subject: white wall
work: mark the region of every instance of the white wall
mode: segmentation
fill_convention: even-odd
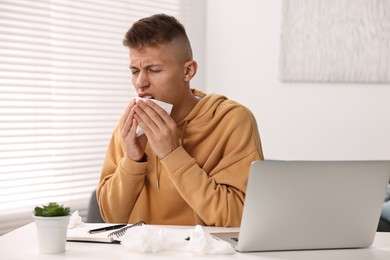
[[[215,0],[207,1],[206,59],[206,91],[220,93],[245,105],[252,110],[257,119],[266,159],[334,159],[339,160],[348,159],[352,160],[365,159],[390,159],[390,84],[353,84],[281,83],[278,78],[279,45],[281,21],[282,0],[267,1],[245,0]]]
[[[206,68],[205,64],[206,50],[205,30],[206,26],[206,0],[180,0],[182,16],[178,19],[182,22],[186,29],[187,34],[191,43],[194,58],[197,62],[199,66],[196,75],[191,82],[191,87],[201,90],[205,90],[205,72]]]

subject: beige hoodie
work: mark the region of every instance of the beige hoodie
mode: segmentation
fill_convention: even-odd
[[[177,124],[181,146],[160,160],[153,153],[150,147],[146,146],[147,162],[136,162],[131,160],[126,156],[120,133],[120,123],[115,130],[109,145],[102,171],[97,193],[101,214],[106,222],[117,223],[134,223],[141,220],[148,224],[181,225],[240,226],[249,168],[252,161],[263,159],[262,150],[256,122],[251,112],[243,106],[220,95],[213,94],[207,95],[199,91],[193,90],[195,95],[202,97],[190,113]]]

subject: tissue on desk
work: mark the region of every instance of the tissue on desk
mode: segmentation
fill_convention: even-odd
[[[158,105],[162,108],[169,114],[170,114],[172,109],[173,105],[165,102],[154,99],[149,99]],[[144,134],[144,130],[138,126],[136,130],[136,135],[137,137],[143,134]],[[137,97],[136,100],[137,103],[140,100],[146,100],[149,98],[143,98]]]
[[[77,227],[84,225],[84,221],[83,223],[82,218],[78,213],[78,210],[74,211],[76,212],[73,212],[70,218],[68,226],[69,229]]]
[[[145,225],[146,226],[134,227],[121,238],[121,244],[132,251],[141,252],[145,253],[150,252],[154,253],[167,250],[177,250],[190,252],[199,255],[231,254],[235,252],[233,248],[229,243],[212,238],[208,233],[204,232],[202,227],[198,225],[194,230],[188,229],[180,230],[172,228],[162,228]],[[190,236],[190,240],[186,239]]]
[[[165,250],[184,250],[188,244],[188,241],[184,239],[189,236],[192,230],[178,230],[165,228],[161,228],[145,225],[144,226],[134,227],[130,230],[121,238],[121,244],[132,251],[143,252],[159,252]]]
[[[188,247],[188,250],[193,253],[199,255],[204,255],[227,254],[231,254],[235,253],[234,248],[227,242],[222,240],[218,240],[212,237],[210,234],[206,233],[200,225],[197,225],[191,235]]]

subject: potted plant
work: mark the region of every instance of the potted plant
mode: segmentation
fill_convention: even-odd
[[[33,212],[33,216],[37,229],[39,249],[40,253],[51,254],[60,253],[65,251],[67,233],[68,225],[70,218],[70,208],[60,205],[55,202],[51,202],[41,207],[35,207]]]

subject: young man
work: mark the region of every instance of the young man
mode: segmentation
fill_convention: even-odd
[[[256,122],[251,112],[243,106],[220,95],[208,95],[190,88],[190,82],[197,70],[197,63],[193,60],[191,47],[183,25],[173,17],[160,14],[138,20],[125,35],[124,45],[129,47],[132,82],[139,97],[147,97],[173,104],[171,115],[150,100],[142,101],[131,101],[113,134],[103,167],[97,193],[101,214],[106,222],[117,223],[134,223],[142,219],[146,224],[232,226],[239,226],[241,219],[249,168],[252,161],[264,159]],[[145,133],[137,138],[136,131],[138,125]]]

